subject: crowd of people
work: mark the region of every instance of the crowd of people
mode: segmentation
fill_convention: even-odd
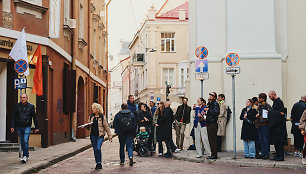
[[[170,101],[159,101],[155,104],[152,100],[148,105],[144,103],[135,104],[134,96],[130,95],[128,101],[121,105],[121,111],[115,116],[113,124],[120,143],[120,165],[124,165],[125,159],[125,147],[128,152],[129,164],[133,166],[133,153],[135,145],[134,138],[143,139],[151,146],[147,146],[152,153],[156,151],[156,146],[158,146],[159,156],[166,157],[172,157],[172,153],[180,152],[184,147],[185,130],[187,125],[190,124],[192,116],[194,119],[191,134],[194,143],[186,150],[196,150],[197,158],[201,158],[205,153],[208,159],[218,159],[218,154],[222,149],[222,140],[226,133],[226,126],[231,114],[231,111],[225,101],[225,94],[209,93],[208,102],[202,98],[197,98],[197,103],[192,108],[188,104],[188,98],[182,97],[182,103],[174,113],[170,106]],[[257,96],[246,100],[246,105],[242,110],[240,116],[240,120],[242,120],[241,137],[244,145],[244,158],[268,159],[276,161],[284,161],[284,146],[288,145],[287,134],[286,121],[290,120],[292,123],[291,132],[294,137],[294,145],[295,149],[294,156],[302,157],[302,163],[306,166],[306,95],[302,96],[300,101],[294,104],[291,111],[290,118],[287,118],[287,111],[282,100],[277,95],[275,91],[270,91],[267,97],[266,93],[261,93]],[[32,122],[34,120],[35,128],[35,132],[39,131],[34,105],[28,103],[28,98],[27,94],[22,94],[20,102],[16,107],[13,117],[11,131],[13,132],[17,129],[23,152],[22,162],[26,163],[29,157],[28,144]],[[90,129],[90,138],[94,152],[96,164],[96,169],[102,169],[101,160],[101,148],[104,138],[107,133],[109,141],[112,141],[112,137],[106,117],[100,104],[94,103],[92,106],[92,113],[89,118],[89,123],[83,126]],[[270,145],[274,145],[275,149],[275,156],[270,159]],[[172,130],[173,126],[176,134],[176,146],[173,141]],[[273,101],[272,106],[266,102],[268,97]],[[165,154],[163,147],[163,141],[166,145]]]

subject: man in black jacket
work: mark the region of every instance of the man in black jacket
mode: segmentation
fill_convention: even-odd
[[[35,128],[35,132],[36,134],[39,130],[38,123],[35,111],[34,105],[29,103],[28,102],[28,98],[27,94],[22,94],[21,96],[20,103],[18,103],[14,112],[12,121],[11,130],[12,134],[15,130],[17,127],[17,131],[22,148],[23,152],[23,157],[21,162],[26,163],[29,156],[28,147],[29,149],[29,138],[31,131],[32,119],[34,120]]]
[[[301,156],[301,152],[303,149],[304,141],[304,137],[299,129],[299,125],[300,119],[304,111],[305,109],[306,111],[306,95],[305,95],[301,97],[301,100],[293,105],[291,112],[292,125],[291,132],[294,136],[294,145],[295,149],[294,156]]]
[[[211,149],[211,156],[208,156],[207,159],[217,159],[217,130],[218,128],[217,123],[218,117],[220,113],[220,107],[216,100],[217,98],[217,94],[214,92],[213,92],[209,94],[209,96],[208,108],[204,108],[207,114],[206,120],[207,126],[207,130],[209,142]]]
[[[178,107],[175,116],[175,121],[176,139],[176,143],[178,148],[182,150],[183,150],[184,136],[185,131],[186,127],[186,125],[190,123],[190,119],[191,107],[187,105],[188,101],[188,98],[184,97],[182,99],[183,104],[179,106]]]
[[[268,119],[269,119],[268,123],[270,138],[270,144],[274,144],[276,153],[275,157],[270,160],[279,161],[284,161],[284,145],[287,144],[287,140],[286,119],[286,115],[285,117],[286,110],[282,101],[276,94],[276,92],[272,90],[269,94],[269,98],[273,101],[272,110],[269,111],[268,115]]]

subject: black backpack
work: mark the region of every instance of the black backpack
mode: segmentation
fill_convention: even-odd
[[[230,108],[230,106],[228,106],[227,111],[227,123],[228,123],[230,118],[232,114],[232,112]]]
[[[129,114],[122,114],[121,117],[121,124],[120,131],[122,134],[129,135],[134,133],[134,129],[135,129],[132,119],[130,115],[132,113],[127,113]]]

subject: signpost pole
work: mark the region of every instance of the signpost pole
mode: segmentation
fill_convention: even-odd
[[[201,80],[201,96],[203,99],[203,84],[204,80]]]
[[[235,74],[232,74],[232,87],[233,103],[233,138],[234,154],[234,159],[236,159],[237,158],[236,153],[236,124],[235,111],[236,107],[235,109]]]
[[[21,158],[21,145],[20,138],[18,142],[19,142],[19,158]],[[20,93],[20,98],[22,94],[22,89],[19,89]],[[23,76],[21,74],[19,78],[21,79]],[[17,130],[16,129],[16,131],[17,131]]]

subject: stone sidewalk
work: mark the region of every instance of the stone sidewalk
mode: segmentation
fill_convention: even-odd
[[[45,148],[35,148],[35,151],[30,151],[30,156],[28,162],[25,164],[21,163],[21,161],[18,157],[18,152],[0,152],[0,169],[1,173],[19,174],[30,173],[43,169],[68,158],[73,156],[90,148],[91,148],[91,143],[89,137],[84,139],[79,139],[75,142],[69,142],[56,145]],[[111,128],[113,136],[114,131]],[[107,135],[105,141],[108,140]]]
[[[285,156],[285,161],[281,162],[272,161],[268,160],[256,159],[245,159],[243,156],[243,152],[238,152],[237,154],[237,158],[235,161],[233,158],[233,152],[224,152],[218,153],[218,159],[216,160],[210,160],[206,159],[206,155],[201,158],[196,158],[196,151],[194,150],[183,150],[182,152],[176,153],[173,154],[173,158],[179,160],[183,160],[193,162],[201,163],[218,164],[226,164],[238,166],[243,167],[259,167],[274,168],[295,169],[305,169],[306,171],[306,166],[302,165],[300,157],[295,157],[291,154]],[[275,155],[270,155],[273,156]]]

